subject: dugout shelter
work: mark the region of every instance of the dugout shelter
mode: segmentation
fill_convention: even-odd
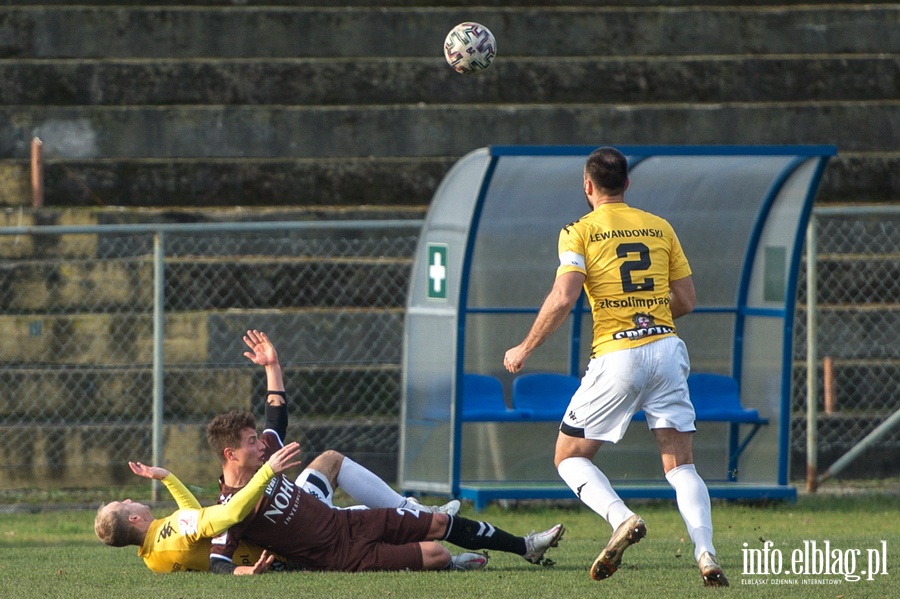
[[[563,326],[531,356],[522,373],[508,374],[502,366],[504,352],[523,339],[553,282],[558,261],[555,245],[560,228],[589,212],[582,190],[583,161],[596,146],[494,146],[473,151],[454,164],[436,191],[423,226],[411,274],[404,338],[399,483],[403,491],[444,495],[473,500],[478,510],[491,500],[575,498],[555,472],[553,454],[558,424],[573,382],[582,376],[591,346],[591,314],[583,294]],[[797,281],[804,235],[813,200],[828,159],[837,153],[832,146],[615,146],[629,158],[631,183],[625,198],[629,204],[663,216],[672,223],[691,264],[697,295],[696,310],[675,323],[690,352],[692,373],[733,382],[727,391],[739,404],[737,413],[720,410],[698,419],[694,458],[714,497],[794,499],[797,491],[789,484],[789,439],[793,330]],[[654,439],[638,415],[620,444],[605,444],[595,460],[624,498],[675,497],[664,477]],[[726,401],[703,380],[691,392],[716,407]],[[538,402],[524,409],[529,385]]]

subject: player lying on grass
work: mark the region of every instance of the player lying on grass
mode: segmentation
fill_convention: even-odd
[[[299,484],[283,475],[274,480],[249,516],[212,541],[209,571],[220,573],[235,572],[234,557],[241,541],[250,541],[284,557],[304,569],[313,570],[355,572],[375,570],[430,570],[452,568],[476,569],[485,565],[471,560],[465,564],[456,563],[446,548],[436,541],[445,541],[470,550],[489,549],[517,554],[533,564],[545,563],[544,554],[562,538],[565,528],[559,524],[543,532],[520,536],[513,535],[488,523],[439,512],[425,511],[409,507],[356,510],[333,509]],[[220,478],[221,501],[230,502],[253,476],[266,457],[281,447],[281,438],[269,427],[258,437],[252,413],[234,410],[216,417],[207,427],[207,438],[222,460],[223,474]],[[327,499],[330,495],[328,488],[321,488]]]
[[[546,531],[525,536],[515,536],[492,525],[444,513],[435,513],[411,507],[396,507],[392,509],[340,510],[331,509],[314,495],[317,486],[302,478],[295,481],[279,475],[248,518],[212,542],[210,571],[224,573],[235,571],[233,558],[241,540],[249,540],[279,554],[306,569],[341,571],[442,569],[455,566],[449,551],[437,541],[444,540],[466,549],[492,549],[517,554],[534,564],[543,563],[545,551],[557,545],[565,530],[560,523]],[[234,410],[216,417],[207,427],[207,440],[222,463],[223,473],[220,478],[221,502],[227,502],[250,481],[267,456],[280,449],[287,427],[287,411],[282,372],[275,348],[264,333],[249,330],[243,340],[251,350],[243,355],[253,362],[265,367],[267,387],[266,398],[266,425],[262,436],[257,436],[255,419],[250,413]],[[354,494],[338,475],[330,479]],[[484,565],[473,561],[465,565],[467,569],[475,569]],[[346,470],[352,462],[343,457],[341,471]],[[330,490],[324,485],[317,490],[330,496]],[[401,497],[386,486],[395,497]]]
[[[139,554],[152,571],[169,572],[188,570],[208,571],[211,537],[242,519],[259,497],[255,499],[239,506],[241,517],[229,515],[223,527],[217,520],[214,529],[194,530],[192,525],[182,529],[176,513],[166,519],[153,520],[148,507],[128,500],[101,506],[94,527],[101,540],[115,546],[134,544],[140,546]],[[361,503],[372,502],[373,507],[411,507],[422,510],[437,510],[453,513],[459,510],[459,502],[455,500],[438,507],[422,506],[412,498],[406,498],[398,494],[373,473],[337,452],[328,450],[311,462],[298,478],[298,482],[331,507],[333,490],[341,483],[347,483],[349,495]],[[137,475],[162,481],[176,500],[180,509],[200,510],[201,505],[176,476],[163,468],[147,466],[137,462],[128,462],[132,470]],[[290,569],[291,564],[277,556],[261,558],[263,549],[251,543],[243,543],[233,557],[237,574],[264,572],[270,564],[273,569]],[[454,557],[454,565],[473,567],[485,562],[484,556],[468,553]],[[280,422],[286,427],[286,416],[280,407],[266,408],[272,422]],[[128,524],[130,510],[135,510],[143,517]],[[281,396],[273,395],[269,399],[275,403],[281,402]],[[152,521],[151,534],[147,534],[146,523]],[[250,335],[259,343],[258,333],[250,331]],[[298,447],[291,455],[295,458],[300,456]],[[290,465],[298,465],[301,461],[293,460]],[[222,512],[221,505],[213,513]]]
[[[116,547],[135,545],[139,547],[138,554],[150,569],[157,572],[169,572],[183,570],[209,570],[210,539],[246,517],[263,494],[271,478],[298,464],[299,444],[291,443],[272,455],[243,490],[226,505],[216,505],[203,508],[186,487],[165,469],[145,466],[139,463],[128,462],[136,474],[163,481],[175,498],[180,508],[163,519],[155,519],[147,505],[127,500],[108,503],[98,509],[94,526],[95,533],[106,544]],[[241,564],[236,566],[236,573],[249,574],[264,571],[270,567],[274,558],[258,548],[244,545],[234,554]]]
[[[212,534],[197,533],[192,529],[181,530],[181,521],[177,512],[167,519],[157,520],[149,527],[153,534],[145,534],[138,553],[150,569],[156,572],[197,571],[208,571],[211,538],[225,529],[218,525]],[[242,543],[233,558],[237,574],[261,573],[267,569],[282,570],[296,569],[291,563],[279,556],[266,553],[258,544]],[[176,501],[180,510],[201,510],[201,505],[175,475],[160,467],[147,466],[138,462],[129,462],[132,471],[139,476],[162,481]],[[315,459],[311,465],[318,464],[322,469],[341,468],[337,452],[329,451]],[[472,569],[472,565],[484,561],[483,556],[469,553],[454,556],[454,564],[461,569]],[[299,477],[305,480],[317,480],[316,485],[322,486],[323,474],[308,467]],[[245,517],[254,503],[260,498],[257,492],[255,500],[247,502],[242,500],[240,513]],[[326,495],[317,488],[322,500],[333,507],[331,486]],[[458,508],[459,502],[436,508],[422,506],[422,510],[435,509],[444,510]],[[239,522],[241,517],[228,518],[225,528]],[[300,461],[294,461],[291,465],[298,465]],[[299,449],[293,457],[299,457]],[[412,498],[405,498],[408,502],[413,502]]]

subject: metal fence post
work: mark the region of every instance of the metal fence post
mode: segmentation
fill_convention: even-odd
[[[164,296],[164,278],[165,235],[164,231],[157,231],[154,236],[153,301],[153,371],[152,446],[153,465],[162,466],[163,429],[164,365],[164,319],[165,315]],[[153,479],[151,493],[153,501],[159,501],[160,482]]]
[[[817,491],[817,457],[818,453],[817,442],[817,331],[816,323],[817,301],[817,292],[816,257],[817,251],[816,228],[816,214],[812,212],[807,229],[807,407],[807,463],[806,490],[811,493]]]

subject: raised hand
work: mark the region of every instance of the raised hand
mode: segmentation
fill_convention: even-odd
[[[162,480],[169,475],[169,471],[160,467],[148,466],[138,462],[133,462],[129,461],[128,464],[134,474],[151,479]]]
[[[265,333],[255,330],[248,330],[246,335],[243,336],[243,341],[251,350],[242,354],[255,364],[262,366],[266,366],[274,364],[278,364],[278,356],[274,346],[268,338]]]
[[[275,452],[269,457],[268,462],[277,475],[292,467],[300,465],[302,462],[299,458],[301,449],[299,443],[292,442]]]

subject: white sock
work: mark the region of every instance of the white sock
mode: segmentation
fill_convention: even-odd
[[[584,503],[609,523],[614,530],[624,521],[634,514],[624,503],[613,489],[608,479],[591,460],[581,457],[572,457],[562,460],[557,469],[560,476]]]
[[[673,469],[666,473],[666,478],[676,493],[676,502],[695,548],[694,552],[696,560],[705,551],[715,554],[712,538],[711,506],[707,486],[697,472],[694,464],[684,464]]]
[[[392,508],[403,507],[407,500],[394,490],[386,483],[372,472],[345,456],[337,476],[337,482],[340,487],[358,502],[372,508]]]

